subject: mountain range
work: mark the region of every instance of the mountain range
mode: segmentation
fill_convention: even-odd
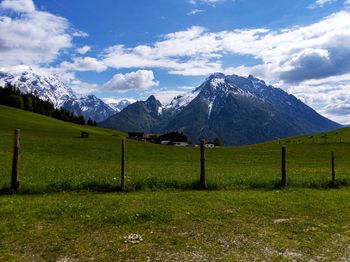
[[[210,75],[204,83],[187,94],[175,97],[169,104],[164,105],[152,95],[145,101],[135,101],[124,99],[107,103],[93,95],[83,95],[75,92],[55,75],[44,76],[25,66],[20,66],[7,70],[0,70],[0,86],[4,86],[8,83],[15,86],[23,93],[36,93],[41,99],[49,101],[57,108],[63,107],[78,115],[83,115],[85,119],[90,118],[98,122],[100,126],[115,129],[126,132],[135,131],[141,131],[147,133],[164,133],[174,131],[184,132],[194,144],[203,138],[211,140],[219,138],[227,145],[239,145],[255,143],[302,134],[323,132],[341,127],[342,126],[322,116],[295,97],[278,88],[268,85],[263,81],[252,76],[244,77],[218,73]]]
[[[342,126],[324,117],[295,97],[278,88],[268,85],[263,81],[252,76],[244,77],[236,75],[227,75],[216,73],[208,77],[205,82],[188,94],[175,97],[169,104],[163,105],[154,96],[150,96],[146,101],[138,101],[126,107],[120,112],[101,122],[99,126],[115,129],[126,132],[135,131],[141,131],[147,133],[163,133],[173,131],[183,132],[193,143],[197,143],[201,139],[213,140],[219,137],[225,145],[241,145],[250,144],[297,135],[327,131],[338,128]]]
[[[36,72],[28,66],[20,66],[5,70],[0,70],[0,87],[6,86],[6,84],[10,84],[18,88],[21,93],[34,93],[38,95],[40,99],[51,102],[57,109],[62,107],[72,112],[77,115],[83,115],[85,119],[90,118],[98,122],[102,121],[111,116],[121,111],[124,107],[128,106],[131,102],[125,99],[121,100],[116,103],[108,104],[102,100],[93,95],[83,95],[76,93],[55,75],[44,76]]]

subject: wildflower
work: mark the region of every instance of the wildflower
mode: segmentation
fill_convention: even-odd
[[[141,235],[137,234],[131,234],[128,236],[123,238],[126,240],[124,241],[125,243],[129,242],[133,244],[137,244],[141,242],[142,240],[143,242],[143,239]]]

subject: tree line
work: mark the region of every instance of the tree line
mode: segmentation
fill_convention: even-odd
[[[22,94],[17,87],[7,83],[5,87],[0,87],[0,104],[21,109],[24,110],[44,115],[60,120],[74,123],[84,125],[97,126],[96,122],[89,118],[87,122],[82,115],[77,116],[68,110],[63,108],[56,109],[53,104],[48,101],[45,101],[39,98],[36,92],[28,94]]]

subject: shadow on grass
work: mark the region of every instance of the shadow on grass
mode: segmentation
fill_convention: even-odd
[[[119,185],[106,182],[94,181],[72,184],[66,181],[62,181],[40,186],[29,187],[24,185],[16,192],[9,187],[0,188],[0,195],[22,194],[24,195],[43,194],[63,192],[91,192],[102,193],[121,192],[121,189]],[[350,185],[350,180],[345,178],[344,179],[336,180],[334,184],[330,181],[312,181],[301,183],[293,182],[284,187],[280,187],[280,181],[276,180],[272,181],[262,181],[258,182],[244,181],[236,181],[236,183],[229,184],[225,184],[214,182],[208,182],[207,188],[204,190],[211,191],[219,191],[242,190],[256,189],[269,191],[278,189],[289,188],[301,188],[326,189],[346,187]],[[132,184],[126,185],[125,192],[156,191],[167,190],[191,191],[196,190],[203,190],[198,180],[191,183],[178,181],[163,181],[152,178],[143,181],[137,181]]]

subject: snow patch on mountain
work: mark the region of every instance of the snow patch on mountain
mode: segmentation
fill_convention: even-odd
[[[44,100],[49,101],[57,108],[61,108],[64,102],[70,99],[76,99],[76,96],[71,88],[68,87],[54,75],[42,76],[33,71],[30,67],[24,66],[17,66],[6,69],[0,69],[0,86],[5,86],[6,84],[10,84],[17,87],[21,93],[35,93],[40,99]]]
[[[119,112],[121,111],[129,105],[136,102],[136,100],[127,98],[115,99],[117,98],[107,98],[103,99],[106,104],[107,104],[117,112]]]
[[[93,95],[85,95],[87,96],[82,95],[75,99],[71,99],[64,102],[63,107],[71,111],[77,115],[83,115],[86,119],[90,118],[98,122],[105,120],[107,118],[112,115],[116,113],[115,110],[105,103],[100,99]]]
[[[198,87],[191,92],[176,97],[168,104],[164,106],[152,95],[145,101],[138,101],[121,112],[101,123],[102,126],[128,132],[132,130],[153,133],[164,133],[179,130],[188,136],[190,140],[196,142],[203,138],[212,140],[218,137],[227,145],[239,145],[264,142],[269,140],[296,135],[321,132],[337,128],[341,126],[323,117],[293,96],[278,88],[268,85],[263,81],[252,76],[246,77],[217,73],[210,76]]]
[[[4,68],[0,69],[0,86],[4,86],[10,84],[18,88],[21,93],[32,93],[37,95],[40,99],[51,102],[55,108],[59,108],[63,107],[77,115],[83,115],[86,119],[90,118],[96,121],[102,121],[117,112],[116,110],[105,103],[100,99],[93,95],[83,95],[77,94],[69,87],[56,75],[46,75],[39,73],[27,66],[22,65],[9,68]]]
[[[221,78],[215,78],[211,79],[210,83],[213,88],[216,88],[220,86],[221,85],[225,85],[225,79]]]
[[[165,106],[160,106],[158,109],[158,115],[161,115],[162,114],[164,109],[165,109]]]
[[[180,109],[187,106],[189,103],[199,95],[200,91],[201,90],[197,89],[187,93],[189,94],[180,95],[174,98],[169,104],[164,107],[166,109]]]
[[[208,120],[210,118],[213,107],[213,105],[215,101],[215,99],[211,101],[209,101],[208,108]]]

